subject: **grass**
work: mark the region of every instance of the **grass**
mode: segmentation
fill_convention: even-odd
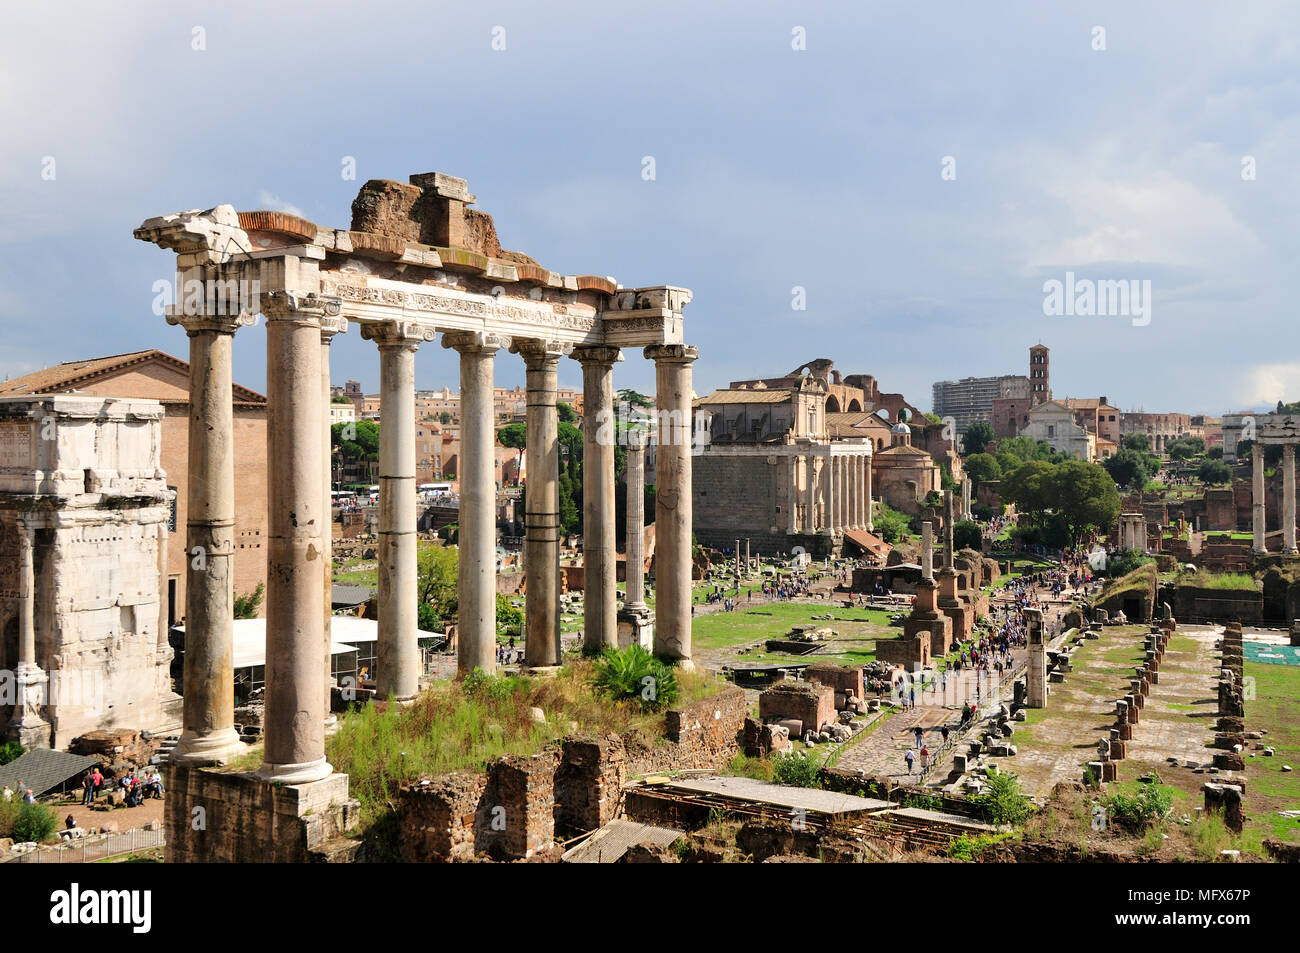
[[[1246,700],[1247,730],[1267,729],[1261,744],[1276,748],[1275,757],[1264,757],[1261,751],[1245,761],[1248,784],[1246,797],[1247,831],[1293,843],[1300,843],[1300,819],[1279,817],[1277,811],[1287,809],[1300,809],[1300,725],[1295,716],[1297,699],[1300,695],[1300,667],[1247,662],[1244,669],[1245,676],[1254,680],[1254,697]],[[1283,764],[1293,767],[1292,772],[1282,772]]]
[[[1260,584],[1249,574],[1241,573],[1212,573],[1202,569],[1195,573],[1180,578],[1180,584],[1205,589],[1259,592],[1261,588]]]
[[[384,817],[403,782],[464,770],[480,770],[500,756],[533,754],[552,741],[576,733],[617,733],[632,745],[653,746],[662,736],[663,713],[644,713],[636,702],[615,702],[593,689],[594,662],[576,659],[551,678],[495,677],[468,683],[450,682],[436,684],[408,706],[367,706],[343,716],[339,731],[327,741],[327,754],[335,769],[349,774],[352,795],[360,801],[363,830]],[[701,672],[678,672],[681,705],[709,696],[727,685],[715,676]],[[543,710],[546,722],[534,722],[528,713],[533,706]]]

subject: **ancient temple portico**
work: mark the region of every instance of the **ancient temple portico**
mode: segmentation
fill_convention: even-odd
[[[691,665],[691,365],[697,354],[683,339],[682,312],[692,293],[672,285],[625,289],[607,277],[553,273],[524,254],[501,249],[491,217],[467,207],[476,202],[464,180],[434,172],[401,182],[374,179],[361,187],[348,229],[323,227],[284,212],[237,212],[229,205],[148,219],[134,235],[177,254],[177,291],[167,321],[185,327],[191,343],[190,514],[188,544],[206,554],[205,568],[192,568],[187,593],[185,728],[176,763],[191,766],[223,762],[235,751],[230,655],[233,596],[229,576],[233,482],[230,344],[236,331],[266,317],[270,468],[265,759],[258,778],[297,786],[330,777],[323,746],[329,694],[328,622],[330,566],[327,402],[330,340],[353,322],[378,351],[384,410],[380,454],[379,650],[376,676],[381,694],[399,699],[415,696],[420,677],[417,635],[414,416],[414,354],[434,340],[460,354],[461,412],[458,672],[494,671],[496,580],[493,384],[496,361],[506,351],[523,359],[528,381],[527,427],[532,477],[526,504],[526,665],[539,669],[559,663],[557,367],[566,355],[582,365],[586,414],[584,468],[586,648],[593,652],[618,643],[614,510],[614,367],[635,347],[655,364],[657,388],[656,619],[654,651],[686,668]],[[847,487],[859,486],[868,469],[838,454],[825,459],[823,518],[840,526],[870,521],[865,507],[850,508]]]
[[[1282,446],[1282,510],[1280,522],[1283,555],[1297,556],[1296,461],[1296,449],[1300,441],[1300,415],[1271,414],[1258,417],[1255,424],[1255,446]],[[1267,552],[1266,532],[1265,453],[1252,451],[1252,506],[1253,551],[1259,555]]]

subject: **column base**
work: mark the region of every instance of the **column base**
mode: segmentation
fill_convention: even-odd
[[[690,658],[679,658],[672,664],[679,670],[685,672],[694,672],[696,667]]]
[[[330,776],[334,772],[332,767],[324,757],[314,761],[292,764],[274,764],[266,761],[253,775],[257,779],[288,784],[302,784],[320,781]]]
[[[563,666],[556,665],[547,665],[531,666],[525,665],[520,668],[520,674],[532,677],[553,677],[557,675]]]
[[[40,719],[30,719],[27,723],[9,723],[5,735],[6,740],[16,741],[26,749],[45,748],[51,748],[52,729],[49,724]]]
[[[171,763],[185,766],[196,767],[218,764],[223,764],[244,753],[247,749],[237,733],[232,727],[205,734],[201,734],[189,730],[183,731],[181,736],[169,759]]]
[[[634,606],[621,610],[617,617],[618,648],[623,649],[635,643],[648,651],[653,651],[653,639],[655,614],[644,606]]]

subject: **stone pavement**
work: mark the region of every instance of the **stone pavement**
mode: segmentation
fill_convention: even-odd
[[[1163,762],[1172,757],[1184,762],[1209,763],[1214,753],[1208,749],[1214,740],[1214,728],[1217,716],[1217,675],[1221,664],[1214,644],[1222,635],[1222,627],[1198,627],[1180,627],[1173,633],[1161,664],[1158,683],[1153,685],[1127,748],[1127,757],[1133,760]]]

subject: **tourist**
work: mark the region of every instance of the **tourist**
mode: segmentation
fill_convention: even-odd
[[[77,825],[75,819],[71,813],[65,819],[65,825],[66,829],[70,830],[74,829]]]
[[[910,776],[913,772],[914,753],[913,749],[909,747],[905,754],[905,760],[907,767],[907,772]]]
[[[923,747],[923,736],[924,732],[922,727],[918,725],[919,726],[914,726],[913,730],[915,734],[916,742],[915,747],[919,749]]]
[[[941,735],[943,744],[946,745],[948,741],[949,737],[949,729],[946,724],[941,727]]]
[[[94,790],[94,782],[92,772],[88,770],[84,773],[83,782],[83,805],[88,806],[91,802]]]
[[[93,769],[92,780],[92,788],[91,799],[92,803],[98,796],[104,782],[104,778],[98,766]]]
[[[924,774],[929,770],[931,759],[931,754],[928,747],[922,747],[920,753],[920,765],[921,773]]]

